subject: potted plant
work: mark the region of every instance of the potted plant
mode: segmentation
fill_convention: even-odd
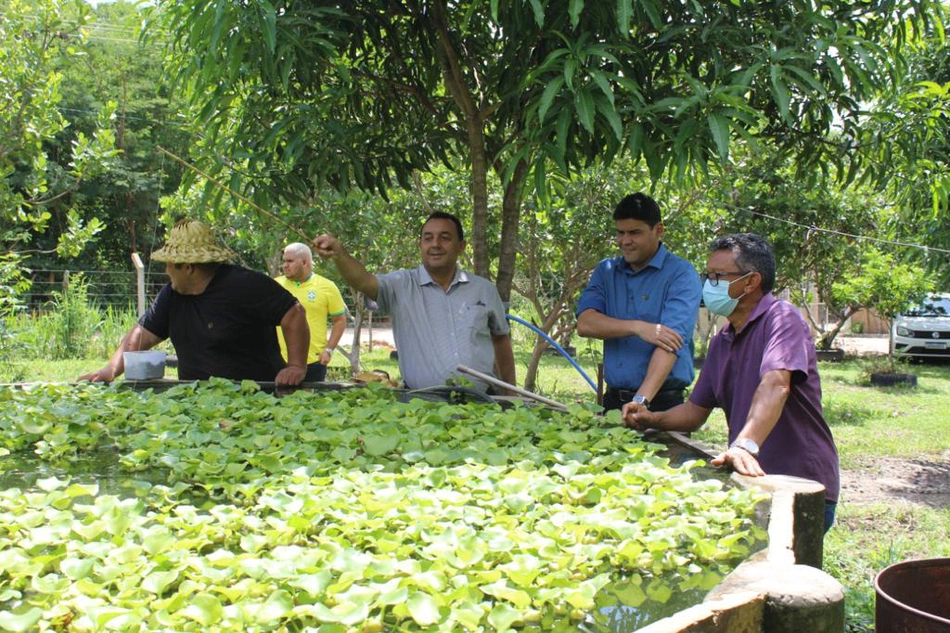
[[[913,263],[897,263],[891,255],[870,247],[862,254],[860,267],[856,275],[844,281],[834,284],[832,292],[843,303],[874,309],[881,317],[891,323],[896,316],[914,303],[920,301],[932,288],[932,282],[925,277],[925,271]],[[893,349],[893,328],[889,327],[889,339],[887,363],[869,374],[871,385],[916,384],[916,374],[898,370]]]

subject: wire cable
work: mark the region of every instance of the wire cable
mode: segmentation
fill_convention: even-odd
[[[813,224],[809,225],[802,224],[788,219],[775,217],[758,211],[736,207],[754,215],[799,227],[811,231],[817,231],[861,240],[865,240],[889,245],[921,249],[927,252],[945,253],[950,255],[950,250],[918,244],[897,241],[856,234],[830,229],[821,228]]]

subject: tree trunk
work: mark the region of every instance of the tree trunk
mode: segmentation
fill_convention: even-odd
[[[355,310],[354,329],[351,344],[351,348],[348,357],[350,364],[351,375],[359,374],[361,362],[360,355],[360,344],[362,325],[364,320],[365,308],[364,297],[361,293],[357,293],[354,304]]]
[[[535,391],[537,375],[541,356],[548,347],[546,341],[539,336],[537,336],[528,365],[527,371],[525,377],[524,384],[524,388],[529,391]]]
[[[436,0],[431,5],[432,26],[438,34],[438,57],[446,87],[460,111],[470,155],[472,173],[471,190],[473,202],[473,213],[471,239],[475,273],[486,278],[490,278],[490,266],[487,243],[488,197],[487,186],[488,160],[484,130],[485,110],[481,110],[471,89],[466,83],[466,75],[463,68],[464,54],[456,49],[450,36],[445,14],[446,10],[445,0]]]
[[[487,179],[488,167],[488,161],[483,130],[480,120],[473,120],[468,123],[468,140],[471,154],[473,215],[471,241],[474,261],[475,273],[490,280],[490,266],[487,242],[488,204]]]
[[[496,285],[503,301],[509,303],[513,284],[518,248],[518,242],[523,186],[528,169],[527,163],[520,161],[513,174],[510,182],[505,185],[502,212],[502,224],[499,253],[498,270]]]
[[[535,389],[535,383],[541,355],[548,346],[547,342],[542,337],[537,336],[534,348],[528,366],[524,383],[525,389],[532,391]],[[563,313],[563,308],[557,307],[546,315],[543,322],[538,328],[548,336]],[[558,305],[563,305],[563,302],[559,302]]]

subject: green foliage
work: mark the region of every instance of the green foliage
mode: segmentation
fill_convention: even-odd
[[[872,248],[868,248],[863,252],[859,274],[833,285],[833,294],[839,301],[852,303],[872,308],[884,318],[890,320],[914,303],[923,299],[927,292],[932,291],[932,283],[918,265],[898,263],[893,256]]]
[[[180,154],[189,143],[180,117],[181,109],[160,81],[163,68],[161,45],[142,45],[136,40],[143,13],[130,2],[87,3],[68,0],[44,0],[40,2],[4,3],[2,36],[17,32],[12,21],[29,30],[12,56],[30,60],[33,75],[19,74],[15,63],[2,64],[6,100],[0,119],[0,129],[8,133],[0,143],[0,156],[17,137],[3,126],[4,116],[18,111],[5,105],[22,97],[21,112],[35,138],[22,147],[13,172],[2,184],[24,200],[23,217],[33,217],[35,222],[0,214],[1,250],[14,249],[29,256],[26,262],[33,269],[62,268],[60,259],[68,257],[70,269],[128,269],[130,251],[149,253],[162,234],[156,234],[159,195],[178,188],[178,165],[157,155],[156,142]],[[57,125],[48,130],[40,111],[55,119]],[[19,91],[10,87],[18,77],[30,88]],[[42,155],[35,160],[23,157],[26,147]],[[12,212],[16,203],[2,206]],[[43,193],[32,193],[42,183]]]
[[[864,306],[871,308],[885,319],[890,320],[915,303],[923,299],[926,294],[933,290],[933,283],[920,266],[897,262],[894,256],[888,253],[884,253],[874,248],[866,248],[861,257],[861,263],[858,273],[833,285],[832,294],[836,300]]]
[[[21,366],[25,347],[11,326],[16,321],[16,316],[22,307],[21,296],[32,286],[22,267],[22,257],[16,254],[0,253],[0,372],[10,375],[10,380],[20,380],[23,375]]]
[[[910,363],[905,359],[899,356],[892,357],[888,356],[872,356],[861,361],[861,376],[865,384],[870,384],[871,374],[886,373],[913,373]],[[899,389],[903,388],[902,385],[895,385],[894,388]]]
[[[914,365],[920,383],[917,389],[868,390],[862,377],[863,363],[848,361],[837,363],[820,363],[824,410],[840,451],[842,468],[856,478],[879,478],[879,465],[890,460],[919,460],[940,465],[944,447],[950,445],[950,410],[945,406],[950,394],[950,367],[945,364]],[[847,630],[864,633],[873,630],[874,576],[889,562],[913,558],[950,556],[950,517],[946,509],[908,503],[864,504],[846,490],[839,505],[837,524],[825,539],[825,567],[845,588],[847,596],[845,603]],[[558,357],[543,356],[539,378],[541,392],[563,402],[592,402],[592,392],[569,365]],[[25,370],[32,380],[69,380],[88,370],[89,361],[24,361]],[[724,447],[727,442],[725,419],[715,410],[707,423],[694,437],[711,445]],[[363,356],[368,368],[383,367],[395,376],[395,364],[381,350]],[[515,350],[520,367],[527,363],[530,342]],[[330,371],[344,371],[343,361],[336,356]],[[100,495],[106,494],[104,487],[111,479],[102,479]],[[166,483],[164,476],[153,483]]]
[[[0,575],[6,589],[4,620],[51,626],[68,619],[76,629],[111,627],[280,630],[319,626],[333,629],[476,630],[536,622],[543,630],[568,630],[572,619],[607,604],[662,604],[679,592],[707,589],[747,553],[758,532],[749,525],[756,494],[691,477],[697,462],[674,468],[626,430],[577,406],[568,415],[519,407],[508,411],[485,405],[456,406],[422,401],[399,404],[389,390],[372,388],[276,397],[259,392],[255,384],[212,381],[155,394],[88,386],[0,390],[0,442],[5,451],[32,450],[54,465],[100,449],[116,454],[124,472],[161,469],[168,483],[131,482],[134,496],[103,493],[100,484],[61,477],[38,478],[28,491],[14,488],[1,492]]]
[[[41,319],[40,334],[45,344],[44,356],[53,360],[85,356],[88,343],[101,324],[101,314],[95,307],[90,305],[88,294],[88,282],[79,274],[71,276],[68,288],[54,292],[48,311]]]
[[[47,206],[78,187],[80,182],[101,172],[116,154],[114,133],[109,126],[116,103],[104,104],[99,116],[99,125],[90,137],[80,131],[71,142],[63,171],[58,171],[49,158],[47,145],[66,129],[67,123],[58,109],[61,101],[62,63],[81,54],[84,34],[83,27],[90,18],[89,5],[58,0],[27,2],[12,0],[5,4],[0,20],[0,82],[5,86],[0,101],[0,207],[4,210],[0,216],[0,237],[6,244],[26,240],[30,231],[44,232],[52,216]],[[85,224],[75,209],[69,219],[73,230],[64,233],[60,240],[65,254],[73,251],[102,227],[93,221]]]
[[[825,538],[825,569],[842,583],[845,590],[846,632],[851,633],[870,633],[874,632],[876,594],[874,580],[877,574],[890,565],[918,558],[937,558],[950,556],[950,518],[946,509],[914,508],[906,504],[877,503],[868,505],[842,506],[837,516],[838,526]]]
[[[944,2],[934,18],[907,52],[905,69],[895,80],[894,88],[875,99],[870,118],[858,141],[870,151],[865,178],[889,189],[889,196],[901,207],[889,217],[889,231],[902,241],[921,244],[929,248],[908,251],[906,257],[926,268],[940,288],[950,288],[950,269],[945,265],[950,244],[950,203],[950,128],[950,49],[945,30],[950,8]]]
[[[858,273],[833,285],[832,294],[837,301],[855,306],[860,306],[875,310],[881,317],[889,321],[911,305],[922,300],[927,293],[933,290],[933,283],[920,266],[909,263],[898,263],[892,255],[867,247],[862,256],[861,265]],[[893,355],[889,350],[889,356],[893,372]]]
[[[136,313],[131,305],[124,308],[109,306],[103,310],[93,304],[90,298],[88,281],[80,273],[70,277],[70,284],[66,290],[53,292],[53,297],[44,311],[35,314],[25,313],[12,314],[3,319],[4,343],[19,355],[52,360],[96,358],[100,359],[110,357],[118,341],[136,321]]]

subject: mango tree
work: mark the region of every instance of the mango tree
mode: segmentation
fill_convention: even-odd
[[[500,3],[488,0],[401,2],[225,1],[186,0],[157,6],[152,33],[169,33],[173,75],[189,92],[194,116],[204,138],[194,158],[267,204],[304,200],[323,184],[384,192],[396,186],[410,186],[412,173],[457,156],[467,164],[473,223],[472,238],[475,272],[490,277],[493,245],[497,244],[497,284],[504,299],[510,296],[518,250],[522,202],[531,190],[545,191],[549,173],[569,174],[597,159],[606,163],[623,154],[646,164],[653,180],[668,176],[680,181],[728,160],[733,139],[775,139],[781,150],[807,164],[844,174],[862,165],[861,147],[840,151],[862,126],[863,101],[888,89],[902,45],[929,22],[936,4],[930,0],[890,2],[888,15],[880,15],[856,3],[663,3],[627,0],[609,4],[567,0]],[[492,171],[498,177],[500,208],[491,208],[488,188]],[[487,229],[492,215],[501,215],[497,242]]]
[[[950,8],[944,2],[938,14],[944,22],[934,20],[910,51],[905,69],[894,78],[897,82],[894,88],[873,101],[873,124],[866,127],[859,141],[874,159],[868,162],[867,181],[888,185],[888,194],[897,204],[896,211],[888,214],[887,231],[899,241],[920,246],[907,248],[903,257],[923,266],[941,290],[950,288],[950,269],[945,265],[950,251],[950,205],[950,113],[950,47],[942,27],[950,15]]]

